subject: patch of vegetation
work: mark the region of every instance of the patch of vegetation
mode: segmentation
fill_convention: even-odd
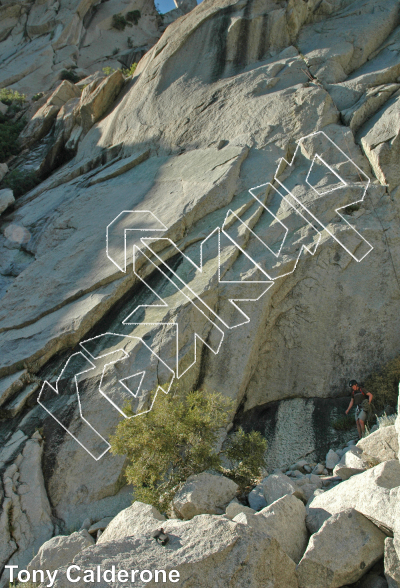
[[[347,415],[345,415],[341,416],[332,423],[332,426],[335,430],[344,431],[354,428],[355,424],[355,419],[352,413],[351,412]]]
[[[62,70],[60,75],[60,79],[69,81],[75,84],[75,83],[79,82],[80,78],[79,77],[74,71],[68,70]]]
[[[125,77],[129,77],[133,75],[136,69],[137,65],[137,63],[133,63],[130,67],[131,68],[124,68],[123,67],[122,72]]]
[[[116,71],[118,70],[110,66],[106,66],[102,68],[103,73],[107,76],[110,75]]]
[[[366,391],[371,392],[374,397],[371,406],[372,411],[377,414],[385,410],[387,406],[397,407],[399,389],[400,375],[400,355],[386,364],[378,371],[371,374],[364,382]]]
[[[122,31],[124,31],[126,26],[132,26],[132,24],[126,20],[126,19],[122,14],[118,13],[119,14],[114,14],[112,18],[112,27],[117,30]]]
[[[13,105],[17,105],[22,106],[26,102],[27,98],[25,94],[20,94],[17,90],[13,90],[9,88],[2,88],[0,91],[0,101],[9,106]]]
[[[114,454],[127,455],[128,463],[125,475],[129,483],[133,484],[135,488],[134,495],[136,500],[151,504],[165,512],[168,508],[174,495],[191,474],[197,474],[210,469],[228,475],[242,486],[246,486],[259,476],[264,465],[264,454],[267,444],[259,433],[246,434],[240,430],[226,443],[226,449],[217,452],[216,448],[221,432],[227,424],[229,411],[233,408],[232,401],[221,395],[196,390],[186,394],[176,385],[168,395],[159,395],[151,411],[139,418],[123,419],[119,424],[115,434],[111,439],[111,449]],[[222,468],[223,455],[233,467],[229,468]],[[134,416],[128,405],[125,409],[129,415]]]
[[[32,101],[36,102],[37,101],[41,99],[45,93],[41,92],[37,94],[36,93],[33,97],[32,95]]]
[[[133,42],[132,37],[128,37],[127,40],[127,44],[128,48],[133,48],[134,44],[133,46]]]
[[[231,467],[223,470],[224,475],[232,479],[238,484],[241,491],[253,483],[260,475],[261,469],[265,464],[265,453],[267,449],[267,440],[263,438],[259,432],[253,431],[247,434],[240,427],[235,434],[229,437],[224,446],[223,454]]]
[[[120,49],[116,47],[116,48],[113,49],[112,55],[114,56],[118,54],[120,50]]]
[[[398,414],[394,414],[388,415],[385,412],[382,416],[378,417],[377,418],[377,423],[379,428],[382,428],[394,425],[396,421],[397,415]]]
[[[8,119],[2,115],[0,115],[0,163],[5,162],[10,156],[17,155],[21,149],[18,141],[18,137],[26,124],[24,120],[15,121]]]
[[[35,173],[35,172],[22,171],[15,169],[7,174],[4,178],[0,185],[1,188],[9,188],[13,190],[14,197],[17,198],[23,195],[35,187],[40,181]]]
[[[141,14],[139,10],[135,10],[128,12],[125,17],[128,22],[131,22],[137,25],[140,18],[141,18]]]

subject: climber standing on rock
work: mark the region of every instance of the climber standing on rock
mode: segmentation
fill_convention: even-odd
[[[356,404],[356,410],[355,417],[359,438],[363,438],[365,430],[365,422],[367,418],[367,414],[369,406],[372,402],[373,396],[372,394],[362,389],[359,385],[356,380],[352,380],[348,383],[352,390],[350,403],[345,413],[347,415],[351,409],[354,403]]]

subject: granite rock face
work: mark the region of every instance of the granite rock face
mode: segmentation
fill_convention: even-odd
[[[109,543],[101,543],[75,556],[73,563],[84,569],[96,569],[97,564],[104,568],[111,558],[117,569],[126,570],[136,569],[143,570],[151,570],[153,574],[152,582],[147,585],[148,575],[141,579],[137,576],[134,581],[139,586],[157,586],[154,576],[156,570],[164,570],[168,576],[170,571],[175,570],[179,572],[180,583],[188,582],[199,588],[205,588],[211,585],[217,588],[224,588],[229,584],[234,588],[239,588],[246,585],[252,588],[260,588],[265,585],[265,577],[276,588],[298,588],[294,562],[284,553],[276,540],[253,528],[215,515],[199,515],[189,521],[169,520],[162,526],[170,538],[166,547],[161,546],[151,537],[147,535],[125,537]],[[69,583],[65,575],[65,568],[61,568],[55,583],[55,588],[66,587]],[[109,585],[104,580],[98,584],[100,588],[108,585],[117,586],[118,582],[113,579]],[[86,585],[82,580],[75,585],[79,587]],[[162,575],[157,582],[162,581]]]
[[[1,213],[0,251],[0,386],[9,420],[0,424],[3,472],[13,464],[21,442],[43,427],[45,440],[42,463],[48,497],[61,526],[79,528],[87,516],[94,521],[114,515],[130,504],[131,489],[124,488],[124,459],[106,453],[126,399],[133,396],[121,382],[146,365],[146,377],[133,403],[137,414],[149,409],[151,390],[166,391],[174,373],[184,374],[184,386],[223,392],[245,414],[280,401],[275,440],[270,442],[271,463],[285,465],[317,450],[316,428],[336,436],[327,415],[329,400],[339,400],[348,379],[365,377],[399,352],[398,280],[400,259],[400,221],[397,194],[400,182],[396,168],[399,55],[399,3],[394,0],[276,1],[208,0],[184,15],[188,2],[162,36],[154,6],[123,0],[104,2],[62,0],[54,3],[8,1],[0,6],[0,85],[28,93],[44,92],[41,120],[30,155],[47,178]],[[103,74],[103,66],[118,67],[148,50],[124,88],[119,73]],[[139,24],[115,29],[112,16],[140,10]],[[4,561],[26,547],[5,535]],[[60,84],[71,91],[64,103],[46,104]],[[46,521],[33,543],[45,542],[55,531]],[[34,403],[27,387],[40,382],[42,407]],[[391,506],[384,516],[376,504],[377,521],[392,528]],[[87,81],[83,84],[60,80],[64,69]],[[376,481],[377,495],[393,493],[397,483],[390,478],[391,487],[380,486]],[[142,248],[132,273],[132,246]],[[366,182],[364,173],[373,178],[365,199],[360,202]],[[342,484],[370,478],[369,470]],[[154,291],[166,305],[154,306]],[[334,174],[315,157],[323,155]],[[106,228],[110,226],[109,252],[106,248]],[[62,370],[59,394],[53,389]],[[346,181],[338,187],[336,173]],[[320,134],[296,143],[317,130]],[[124,237],[129,255],[125,265]],[[133,216],[119,216],[128,209]],[[171,241],[188,257],[183,258]]]
[[[357,581],[383,556],[385,536],[375,525],[354,509],[347,509],[329,518],[323,525],[319,531],[312,535],[306,551],[297,568],[299,583],[299,588],[337,588]]]
[[[362,473],[352,477],[324,493],[315,497],[308,506],[306,519],[308,528],[312,534],[317,532],[329,517],[348,508],[353,508],[370,519],[380,528],[389,534],[394,531],[397,518],[396,512],[400,489],[400,465],[397,459],[382,463]]]

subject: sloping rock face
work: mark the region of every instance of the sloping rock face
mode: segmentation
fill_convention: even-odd
[[[0,9],[0,88],[11,86],[29,97],[48,90],[67,72],[73,77],[82,78],[104,67],[117,68],[123,66],[129,68],[132,63],[139,60],[144,53],[157,41],[161,34],[162,22],[155,8],[153,0],[114,0],[104,3],[99,0],[61,0],[46,2],[35,0],[18,1],[12,0],[3,3]],[[136,25],[129,19],[129,14],[136,10],[141,13]],[[120,18],[120,23],[114,22],[117,14]],[[183,15],[182,10],[175,17]]]
[[[105,570],[111,560],[118,570],[153,570],[151,579],[147,573],[141,578],[137,575],[134,582],[138,586],[157,586],[162,580],[162,576],[155,578],[155,570],[165,570],[168,578],[171,570],[179,571],[179,580],[200,588],[205,588],[211,585],[217,588],[225,588],[228,584],[234,588],[239,588],[245,585],[251,588],[260,588],[265,585],[266,577],[273,588],[298,588],[294,562],[283,552],[276,540],[263,533],[245,525],[212,515],[200,515],[189,521],[170,520],[162,526],[170,538],[167,546],[163,547],[148,535],[125,537],[118,540],[88,548],[74,558],[73,563],[83,569],[95,569],[98,564]],[[61,568],[54,586],[58,588],[70,585],[65,575],[66,568]],[[109,583],[103,580],[96,584],[100,587],[109,585],[119,586],[118,580],[114,579]],[[81,575],[81,581],[76,583],[77,586],[95,586],[96,582],[84,581]]]
[[[78,150],[76,157],[2,213],[0,245],[0,390],[5,392],[4,409],[33,382],[50,382],[41,389],[40,406],[29,400],[0,425],[1,443],[10,443],[1,468],[10,468],[36,429],[43,427],[45,443],[42,463],[48,501],[62,527],[80,526],[87,516],[94,521],[115,514],[130,503],[130,489],[124,490],[124,459],[107,454],[109,439],[129,398],[138,414],[150,409],[153,389],[166,392],[173,375],[183,375],[182,385],[223,392],[244,412],[277,401],[301,402],[304,409],[292,412],[298,455],[288,456],[288,463],[315,449],[314,425],[318,422],[314,400],[342,396],[347,379],[366,375],[399,352],[399,224],[396,175],[392,165],[398,131],[396,85],[399,74],[399,4],[397,0],[281,1],[207,0],[173,23],[140,62],[134,76],[112,106],[89,117],[85,136],[74,126],[70,139]],[[89,74],[114,60],[96,61],[109,27],[99,23],[136,6],[132,3],[111,0],[101,4],[90,21],[90,2],[53,5],[9,2],[1,6],[3,30],[1,84],[34,93],[36,81],[51,88],[59,67],[67,68],[68,58]],[[128,391],[125,380],[144,371],[145,379]],[[366,182],[364,173],[373,178],[366,199],[362,200]],[[132,273],[132,246],[141,248]],[[55,531],[43,521],[43,541]],[[302,141],[296,152],[296,142],[317,131],[325,132]],[[375,153],[384,140],[388,156]],[[67,48],[79,45],[78,57]],[[148,38],[158,38],[149,24]],[[32,40],[23,43],[25,27]],[[97,90],[102,77],[91,80]],[[253,300],[234,305],[231,300]],[[154,305],[160,296],[166,305]]]

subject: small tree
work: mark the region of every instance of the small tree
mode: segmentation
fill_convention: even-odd
[[[257,434],[251,433],[247,435],[241,430],[236,442],[228,443],[229,450],[227,456],[233,465],[232,471],[222,468],[222,459],[223,451],[217,451],[218,440],[228,421],[228,413],[233,407],[232,401],[221,395],[199,391],[193,391],[186,394],[176,386],[168,395],[159,395],[150,412],[137,418],[123,419],[119,424],[114,435],[111,439],[111,449],[114,454],[127,455],[126,479],[135,486],[135,499],[151,504],[165,512],[176,492],[189,476],[211,469],[227,474],[240,483],[258,475],[264,463],[265,440],[260,443]],[[251,441],[256,441],[257,448],[250,448]],[[261,445],[263,450],[261,457]]]
[[[239,486],[241,490],[252,484],[260,475],[261,469],[265,463],[265,454],[267,447],[267,440],[263,438],[259,432],[253,431],[247,434],[240,427],[235,434],[229,437],[225,444],[223,452],[231,468],[222,470],[224,474],[235,481]]]

